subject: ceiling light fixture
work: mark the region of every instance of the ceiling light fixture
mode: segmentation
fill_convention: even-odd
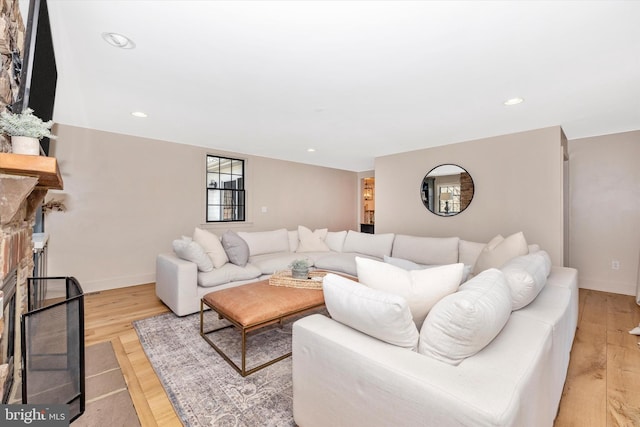
[[[308,147],[307,152],[311,152],[309,153],[314,152],[317,151],[313,148],[309,148]]]
[[[145,118],[149,116],[145,113],[140,111],[135,111],[130,114],[136,117],[143,118]]]
[[[111,32],[105,32],[101,34],[101,35],[104,40],[110,45],[118,48],[127,49],[131,49],[135,48],[135,44],[132,40],[125,36],[117,33]]]
[[[517,97],[513,97],[515,98],[511,98],[505,101],[504,100],[504,105],[507,106],[511,106],[519,104],[523,102],[524,100],[523,98]]]

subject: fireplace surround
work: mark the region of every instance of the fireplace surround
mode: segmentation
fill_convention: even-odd
[[[32,237],[36,211],[49,189],[63,189],[62,180],[55,158],[48,157],[0,153],[0,289],[5,288],[3,298],[1,322],[0,349],[7,349],[7,353],[0,362],[0,389],[2,393],[3,403],[7,403],[16,390],[16,384],[20,384],[21,374],[20,358],[21,352],[21,341],[18,333],[21,317],[27,310],[27,280],[33,273],[34,266]],[[10,336],[11,327],[15,334]]]

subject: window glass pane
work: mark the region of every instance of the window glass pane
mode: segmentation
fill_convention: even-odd
[[[220,221],[221,219],[220,210],[220,206],[209,206],[207,210],[207,221]]]
[[[231,173],[235,175],[243,175],[243,164],[244,162],[240,160],[233,160],[232,162],[232,166]]]
[[[219,168],[220,160],[218,157],[211,156],[207,156],[207,171],[210,172],[219,172]]]

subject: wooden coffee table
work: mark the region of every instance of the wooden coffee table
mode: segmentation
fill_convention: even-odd
[[[200,312],[200,335],[239,373],[244,377],[290,356],[290,352],[253,368],[247,370],[246,363],[246,356],[247,334],[273,324],[282,324],[288,318],[324,306],[324,299],[322,290],[274,286],[269,285],[268,279],[257,282],[212,292],[207,294],[201,299]],[[241,334],[241,367],[234,362],[206,335],[233,326],[237,327]],[[232,324],[204,332],[204,317],[205,305],[217,313],[220,319],[225,319]]]

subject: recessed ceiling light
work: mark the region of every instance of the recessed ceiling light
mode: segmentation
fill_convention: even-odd
[[[309,153],[314,152],[317,151],[313,148],[309,148],[308,147],[307,152],[311,152]]]
[[[135,48],[135,44],[132,40],[125,36],[117,33],[111,32],[105,32],[101,34],[103,39],[109,44],[115,47],[126,49],[131,49]]]
[[[140,111],[135,111],[130,114],[136,117],[143,118],[145,118],[149,116],[145,113]]]
[[[524,99],[519,97],[515,97],[509,99],[504,102],[504,105],[509,106],[516,105],[521,103],[525,100]]]

